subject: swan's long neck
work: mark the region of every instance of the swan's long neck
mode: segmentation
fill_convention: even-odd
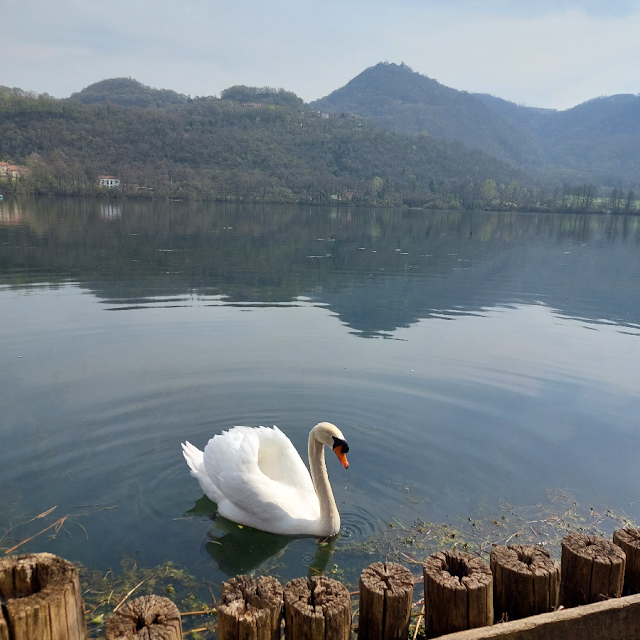
[[[327,536],[337,534],[340,528],[340,519],[339,514],[328,478],[325,460],[323,443],[316,439],[313,429],[309,436],[308,453],[311,475],[320,506],[320,519]]]

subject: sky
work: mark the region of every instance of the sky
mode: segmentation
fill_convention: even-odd
[[[395,0],[268,0],[112,0],[108,2],[91,0],[0,0],[2,43],[5,62],[0,69],[0,84],[63,98],[101,79],[129,76],[151,87],[171,89],[192,96],[216,95],[233,84],[282,87],[309,101],[325,96],[371,66],[383,61],[401,63],[454,89],[488,93],[528,106],[566,109],[594,97],[624,93],[640,94],[640,0]]]

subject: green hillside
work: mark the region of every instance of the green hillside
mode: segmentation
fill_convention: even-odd
[[[112,104],[126,107],[155,108],[162,108],[173,105],[182,104],[188,102],[188,97],[170,90],[152,88],[130,78],[115,78],[105,80],[92,84],[80,91],[71,95],[69,99],[85,104]]]
[[[447,87],[434,80],[413,71],[406,65],[381,63],[362,72],[343,87],[326,97],[309,104],[312,108],[331,113],[354,113],[374,120],[384,127],[408,133],[418,133],[425,130],[432,136],[449,140],[457,140],[472,148],[476,148],[526,170],[536,168],[545,158],[538,143],[532,135],[509,123],[471,94]]]
[[[601,187],[640,188],[640,166],[638,162],[638,151],[640,140],[640,96],[626,95],[598,98],[564,111],[526,107],[486,94],[473,94],[449,88],[402,65],[381,63],[364,71],[344,86],[324,98],[311,103],[312,107],[330,113],[351,113],[361,115],[387,128],[408,133],[416,133],[426,129],[431,135],[448,140],[457,140],[469,147],[479,149],[529,173],[550,186],[559,182],[592,182]]]
[[[480,201],[481,186],[488,181],[505,186],[515,181],[530,189],[532,181],[522,172],[476,150],[423,134],[409,136],[386,131],[357,117],[324,118],[289,91],[233,87],[222,94],[225,99],[197,98],[176,102],[156,100],[153,107],[116,105],[126,87],[143,91],[136,99],[148,93],[143,84],[117,81],[96,84],[117,89],[115,94],[90,92],[94,96],[102,95],[101,103],[85,104],[76,99],[64,100],[29,96],[20,91],[0,94],[0,158],[27,165],[29,173],[16,187],[33,193],[93,193],[98,174],[112,174],[120,178],[131,194],[173,197],[318,202],[348,199],[351,203],[420,206],[473,206]],[[158,92],[151,95],[178,96],[172,92]]]
[[[370,68],[327,97],[308,105],[293,93],[280,88],[232,86],[216,97],[189,97],[170,90],[152,88],[127,77],[97,82],[64,100],[0,86],[0,161],[25,166],[22,177],[0,177],[0,193],[68,194],[271,202],[321,203],[446,208],[471,208],[629,212],[637,210],[636,194],[640,189],[640,96],[627,95],[598,98],[564,111],[524,107],[490,95],[455,91],[404,66],[385,63]],[[118,176],[122,189],[110,192],[97,186],[99,174]]]

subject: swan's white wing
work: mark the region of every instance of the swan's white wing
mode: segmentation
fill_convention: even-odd
[[[226,500],[234,506],[219,504],[221,514],[238,520],[238,509],[251,517],[250,525],[259,527],[287,517],[315,521],[319,516],[319,503],[308,471],[289,439],[279,429],[236,427],[211,439],[205,448],[203,462],[207,475]]]

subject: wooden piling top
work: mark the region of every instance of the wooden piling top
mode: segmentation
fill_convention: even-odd
[[[54,640],[84,640],[86,636],[86,626],[84,616],[84,607],[81,596],[78,571],[71,563],[50,553],[41,553],[7,557],[0,559],[0,599],[3,605],[0,611],[0,638],[5,639],[13,638],[17,640],[31,638]]]

